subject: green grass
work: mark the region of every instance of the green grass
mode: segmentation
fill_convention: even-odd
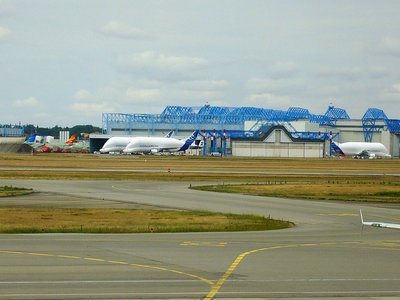
[[[361,181],[353,178],[353,180],[324,180],[312,180],[304,178],[302,182],[298,181],[284,181],[272,182],[265,184],[241,184],[219,185],[195,186],[190,188],[197,190],[230,193],[236,193],[261,196],[284,198],[306,199],[325,200],[358,201],[369,202],[392,203],[400,203],[400,184],[398,179],[390,180],[390,178],[379,178],[379,180],[373,180],[373,178],[367,180],[363,177]]]
[[[32,189],[21,188],[9,186],[0,186],[0,197],[9,197],[25,195],[26,195],[34,192],[33,191]]]
[[[159,233],[172,232],[209,232],[242,231],[253,231],[282,229],[294,226],[291,222],[276,220],[254,215],[242,215],[202,212],[154,210],[122,209],[116,209],[108,208],[104,209],[54,208],[6,208],[0,208],[0,233],[150,233],[155,232]]]

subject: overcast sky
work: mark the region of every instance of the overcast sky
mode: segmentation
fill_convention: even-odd
[[[207,103],[217,106],[248,106],[288,110],[292,106],[307,108],[314,114],[324,114],[329,104],[346,109],[352,118],[361,118],[369,106],[383,109],[390,118],[400,119],[400,1],[361,1],[241,0],[124,1],[120,0],[0,0],[0,123],[71,126],[78,124],[89,124],[101,126],[102,112],[145,113],[160,113],[168,105],[201,106]]]

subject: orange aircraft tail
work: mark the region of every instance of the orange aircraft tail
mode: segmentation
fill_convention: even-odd
[[[73,144],[76,140],[76,138],[77,134],[73,134],[66,142],[65,144]]]

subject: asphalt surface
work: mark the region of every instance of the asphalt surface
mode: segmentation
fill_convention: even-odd
[[[32,188],[44,194],[20,197],[17,201],[10,198],[2,200],[3,205],[54,205],[62,207],[128,207],[153,206],[167,208],[196,209],[237,213],[253,213],[293,221],[297,227],[284,230],[263,232],[219,233],[205,233],[96,235],[72,234],[0,235],[0,299],[267,299],[271,298],[324,299],[400,299],[400,230],[368,227],[362,228],[358,212],[362,207],[365,220],[400,223],[400,211],[397,207],[331,202],[294,200],[188,190],[189,183],[118,181],[51,181],[1,180],[0,185],[10,185]]]

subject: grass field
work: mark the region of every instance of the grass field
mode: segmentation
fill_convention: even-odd
[[[259,216],[249,215],[239,215],[202,212],[172,211],[121,209],[108,209],[50,208],[0,208],[0,233],[75,233],[79,232],[88,233],[140,233],[163,232],[201,232],[263,230],[281,229],[293,226],[290,222],[273,220]]]
[[[33,193],[33,190],[29,189],[12,187],[10,186],[0,186],[0,198],[3,197],[9,197],[25,195],[32,193]]]
[[[194,189],[208,191],[232,193],[238,193],[250,195],[264,196],[286,198],[309,199],[326,200],[358,201],[369,202],[400,203],[400,183],[388,183],[391,181],[371,181],[358,182],[327,181],[326,183],[310,182],[305,183],[293,182],[288,183],[282,182],[278,183],[260,184],[230,185],[212,185],[192,187]]]
[[[325,159],[277,159],[255,158],[221,158],[177,156],[126,156],[64,154],[40,154],[36,155],[8,154],[0,154],[0,167],[19,168],[38,168],[34,170],[1,170],[0,178],[52,179],[84,179],[137,180],[188,181],[226,181],[259,182],[271,180],[271,176],[259,174],[250,174],[245,171],[266,171],[298,173],[303,172],[339,172],[350,175],[355,172],[360,172],[368,174],[387,174],[398,173],[400,169],[400,160],[396,159],[384,160]],[[223,173],[232,170],[244,171],[243,174]],[[112,170],[114,172],[101,172],[102,169]],[[190,174],[190,170],[198,171]],[[47,167],[52,169],[40,170]],[[75,168],[86,168],[80,170]]]

